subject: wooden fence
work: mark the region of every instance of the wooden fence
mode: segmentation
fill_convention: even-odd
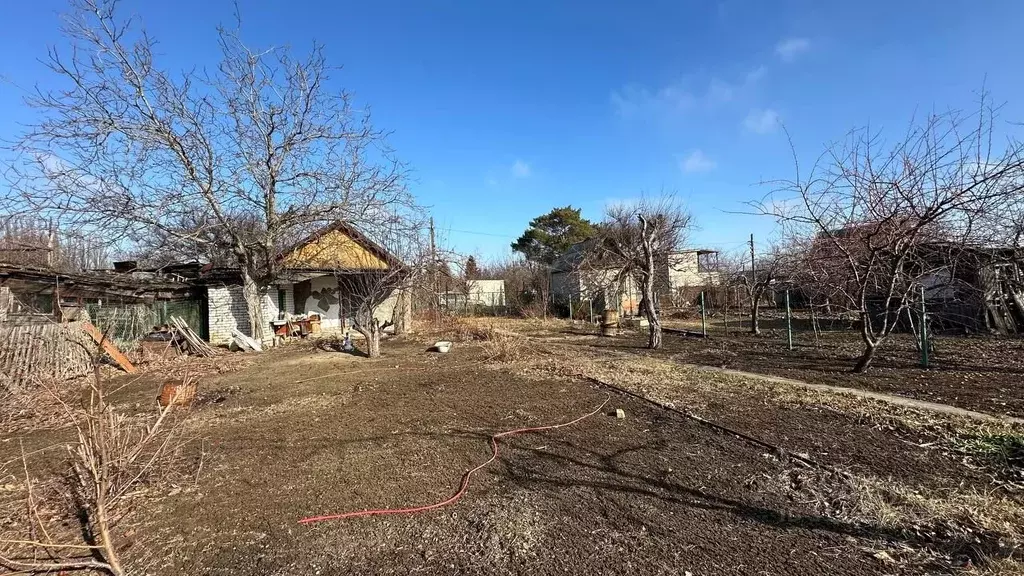
[[[35,381],[53,379],[67,379],[87,374],[92,365],[91,354],[95,345],[82,328],[78,321],[60,324],[44,319],[29,318],[0,323],[0,392],[13,392],[23,389]]]

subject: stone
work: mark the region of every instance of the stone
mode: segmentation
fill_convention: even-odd
[[[624,419],[626,416],[624,409],[618,408],[615,411],[615,417],[618,419]]]

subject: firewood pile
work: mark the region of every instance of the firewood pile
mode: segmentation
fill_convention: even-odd
[[[141,345],[141,352],[144,358],[151,360],[164,360],[183,355],[203,357],[212,357],[218,353],[198,335],[182,318],[171,316],[167,324],[155,328],[143,338]]]
[[[216,355],[216,351],[191,329],[188,325],[182,318],[171,316],[169,321],[175,333],[180,339],[178,345],[181,350],[195,356],[208,357]]]

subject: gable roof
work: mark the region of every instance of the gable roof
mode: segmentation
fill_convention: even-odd
[[[351,224],[340,220],[336,221],[314,232],[296,243],[291,247],[281,252],[277,257],[279,261],[284,260],[307,246],[314,244],[334,232],[339,232],[346,236],[359,246],[391,267],[401,266],[402,262],[399,258],[372,240]],[[286,268],[295,269],[302,267],[288,266]]]

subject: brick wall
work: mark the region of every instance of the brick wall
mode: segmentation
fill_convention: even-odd
[[[242,294],[242,289],[240,285],[231,285],[227,286],[211,286],[207,288],[209,328],[209,340],[212,345],[228,345],[232,340],[231,329],[237,329],[248,336],[250,332],[247,309]]]
[[[209,311],[209,342],[215,345],[228,345],[232,340],[231,329],[237,329],[250,337],[248,313],[242,293],[242,288],[238,285],[228,285],[226,286],[210,286],[207,290]],[[294,310],[294,292],[291,283],[280,286],[271,286],[262,297],[264,320],[268,323],[267,334],[270,334],[269,322],[279,317],[278,302],[278,289],[285,291],[285,312],[290,313]]]
[[[267,322],[278,319],[280,312],[284,312],[288,314],[294,314],[294,294],[293,285],[288,284],[277,286],[271,286],[262,298],[264,318]],[[284,292],[284,306],[283,310],[279,309],[279,290]]]

